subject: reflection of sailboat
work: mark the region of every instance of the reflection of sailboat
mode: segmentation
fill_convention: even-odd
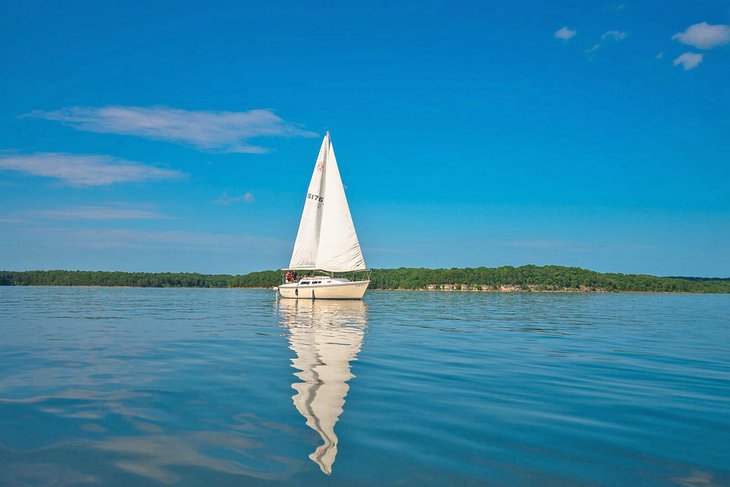
[[[293,367],[300,371],[293,374],[302,381],[291,385],[297,391],[292,399],[297,409],[306,420],[306,424],[321,436],[323,443],[308,457],[318,464],[324,473],[330,475],[338,450],[338,440],[334,428],[342,412],[349,389],[348,381],[354,377],[350,371],[350,362],[355,359],[361,347],[367,322],[366,305],[361,301],[335,301],[279,300],[279,309],[282,324],[289,328],[290,347],[298,356],[292,360]]]

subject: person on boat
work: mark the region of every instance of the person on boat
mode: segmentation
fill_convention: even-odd
[[[287,271],[285,275],[285,278],[287,282],[292,282],[293,278],[293,276],[291,272],[289,271]]]
[[[295,282],[296,282],[298,275],[297,271],[293,271],[292,276],[292,281]]]

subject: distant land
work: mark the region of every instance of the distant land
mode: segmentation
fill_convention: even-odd
[[[371,276],[371,289],[399,290],[470,291],[497,292],[649,292],[704,293],[730,293],[730,278],[664,277],[636,274],[600,273],[576,267],[527,265],[519,266],[438,269],[418,268],[374,269]],[[184,273],[152,273],[93,271],[38,270],[34,271],[0,271],[0,286],[81,286],[236,288],[271,288],[281,283],[281,272],[270,270],[239,275]]]

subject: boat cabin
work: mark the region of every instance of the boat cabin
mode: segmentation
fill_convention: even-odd
[[[333,278],[326,276],[318,276],[316,277],[304,277],[300,280],[298,282],[299,285],[307,285],[330,284],[346,283],[350,281],[345,278]]]

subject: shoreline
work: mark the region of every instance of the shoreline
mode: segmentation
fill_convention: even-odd
[[[674,294],[697,295],[724,295],[730,293],[713,292],[669,291],[642,291],[620,290],[614,291],[602,289],[586,290],[579,290],[568,288],[556,290],[500,289],[483,290],[479,289],[431,289],[421,288],[417,289],[399,288],[370,288],[366,291],[379,292],[388,291],[407,292],[444,293],[474,293],[497,294]],[[0,288],[68,288],[147,289],[177,289],[220,290],[266,290],[276,292],[279,286],[267,287],[257,286],[235,287],[176,286],[122,286],[86,285],[49,285],[0,285]]]
[[[715,292],[700,292],[678,291],[638,291],[620,290],[616,291],[602,290],[589,290],[585,291],[581,290],[564,289],[560,290],[459,290],[441,290],[417,289],[393,289],[374,288],[367,291],[397,291],[418,292],[449,293],[453,292],[466,293],[519,294],[517,293],[530,294],[556,294],[560,293],[565,294],[687,294],[691,295],[696,294],[708,294],[723,295],[729,293]]]

